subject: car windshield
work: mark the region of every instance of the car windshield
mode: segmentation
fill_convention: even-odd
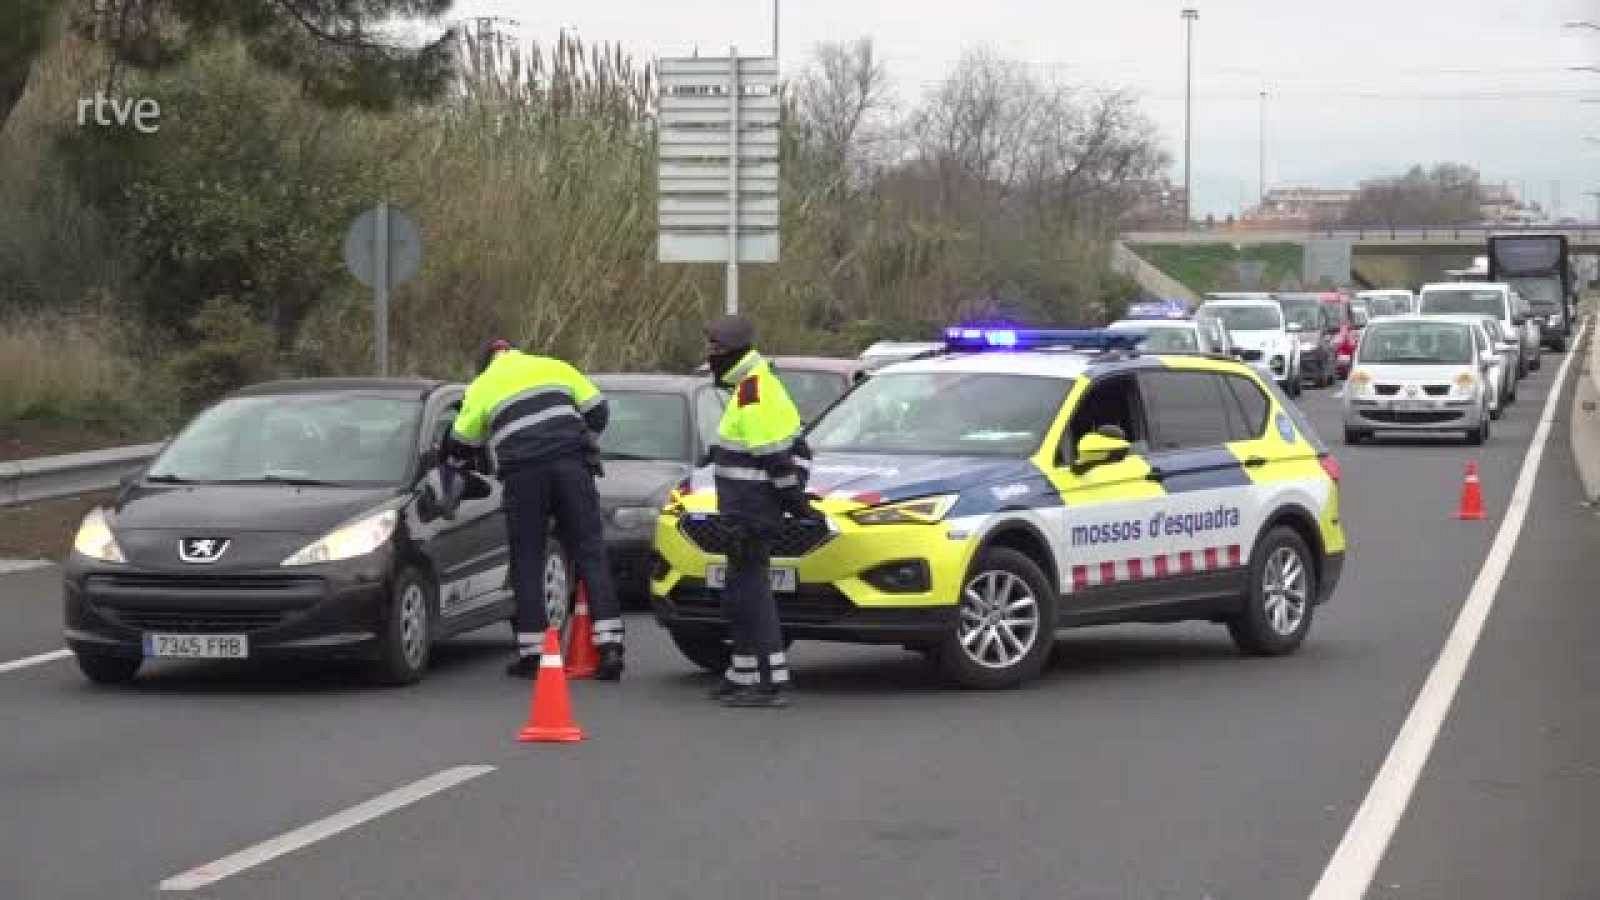
[[[1523,277],[1507,279],[1512,287],[1528,300],[1530,306],[1535,309],[1552,312],[1559,311],[1561,306],[1562,286],[1559,277]]]
[[[775,367],[775,372],[786,388],[804,420],[812,421],[850,387],[848,379],[843,373],[815,370],[804,370]]]
[[[1282,327],[1281,311],[1276,306],[1212,306],[1206,308],[1207,314],[1221,320],[1230,331],[1245,331],[1278,330]]]
[[[352,484],[392,484],[404,481],[417,458],[421,400],[389,395],[349,393],[309,393],[229,398],[197,416],[151,465],[147,477],[157,480],[207,482],[282,482]]]
[[[1280,303],[1288,323],[1300,325],[1304,331],[1316,331],[1321,329],[1322,325],[1321,303],[1313,300],[1291,300]]]
[[[1195,353],[1201,350],[1194,326],[1174,327],[1152,326],[1133,327],[1117,328],[1117,330],[1143,334],[1143,338],[1138,345],[1139,349],[1153,353]]]
[[[1422,296],[1421,311],[1426,314],[1486,314],[1500,317],[1504,306],[1504,295],[1498,291],[1490,290],[1450,289],[1426,291]]]
[[[685,461],[691,458],[690,427],[687,400],[678,393],[622,390],[613,389],[604,391],[609,409],[609,421],[600,438],[602,459],[659,460]]]
[[[1025,456],[1037,449],[1059,409],[1072,382],[1065,379],[1009,374],[925,372],[890,373],[868,380],[825,415],[810,433],[810,444],[816,451],[978,455]]]
[[[1467,325],[1453,322],[1396,322],[1377,324],[1368,329],[1361,342],[1359,357],[1361,362],[1379,364],[1469,364],[1472,360],[1473,338]]]

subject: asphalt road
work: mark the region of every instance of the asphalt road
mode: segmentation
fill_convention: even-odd
[[[1322,873],[1432,664],[1487,552],[1560,359],[1549,355],[1485,448],[1427,441],[1340,448],[1351,555],[1342,584],[1299,655],[1270,661],[1238,657],[1221,626],[1141,626],[1079,631],[1064,635],[1045,678],[1019,692],[967,693],[939,688],[921,658],[896,650],[798,643],[790,654],[800,695],[786,712],[721,710],[702,697],[706,686],[647,617],[630,620],[630,671],[622,685],[576,684],[574,705],[590,739],[576,746],[523,746],[511,740],[526,714],[527,688],[499,674],[509,648],[503,628],[453,643],[420,687],[372,690],[334,667],[273,670],[159,665],[130,690],[93,689],[65,659],[0,674],[0,898],[151,897],[162,881],[453,767],[485,764],[494,770],[195,891],[216,898],[683,897],[1303,898]],[[1600,521],[1579,506],[1564,427],[1556,428],[1545,455],[1527,524],[1474,661],[1370,896],[1474,898],[1595,896],[1600,874],[1591,839],[1600,798],[1599,662],[1587,638],[1600,623],[1595,597]],[[0,663],[60,647],[57,587],[49,572],[0,577]],[[1479,460],[1490,522],[1452,519],[1466,461]],[[1326,390],[1301,400],[1326,437],[1338,438],[1337,400]]]

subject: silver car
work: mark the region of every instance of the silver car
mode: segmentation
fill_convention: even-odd
[[[1463,432],[1470,444],[1482,444],[1489,438],[1492,406],[1494,401],[1493,363],[1485,346],[1480,347],[1480,329],[1462,316],[1407,316],[1374,320],[1363,333],[1344,396],[1344,428],[1346,444],[1354,444],[1379,433],[1424,433]]]

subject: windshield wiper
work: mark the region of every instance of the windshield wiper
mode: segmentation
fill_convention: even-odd
[[[600,457],[604,460],[643,461],[654,461],[661,460],[661,457],[623,452],[603,451]]]
[[[194,480],[170,474],[156,474],[146,476],[145,480],[152,483],[171,484],[187,484],[194,483]]]
[[[232,479],[220,482],[224,484],[258,484],[263,483],[282,484],[294,486],[336,486],[340,483],[312,478],[271,474],[267,474],[256,478]]]

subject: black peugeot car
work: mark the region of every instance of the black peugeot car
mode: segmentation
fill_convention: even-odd
[[[434,641],[511,617],[513,605],[507,586],[508,551],[498,485],[471,474],[465,497],[451,515],[442,515],[426,479],[462,401],[463,385],[400,379],[322,379],[270,383],[239,391],[201,413],[137,476],[124,482],[114,504],[87,515],[65,568],[65,637],[86,677],[100,683],[131,681],[146,660],[320,658],[364,661],[386,683],[409,683],[423,677]],[[553,622],[564,622],[572,580],[565,555],[552,536],[544,580]]]

